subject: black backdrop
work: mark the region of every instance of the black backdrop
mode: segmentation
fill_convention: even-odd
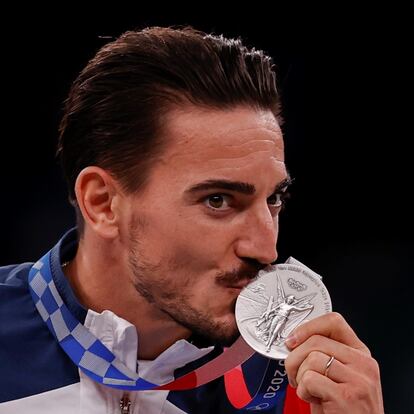
[[[6,11],[2,18],[2,126],[0,164],[2,235],[0,242],[0,265],[36,259],[54,243],[74,222],[73,212],[66,200],[66,191],[54,156],[60,110],[71,81],[99,47],[125,30],[153,25],[190,24],[199,29],[243,38],[246,43],[263,49],[273,56],[277,65],[284,106],[287,163],[295,182],[292,197],[282,218],[279,242],[280,259],[292,255],[323,275],[331,294],[334,308],[345,316],[359,335],[370,347],[381,366],[386,408],[388,413],[408,413],[413,405],[412,390],[413,360],[411,354],[414,345],[410,313],[413,307],[413,229],[411,200],[413,163],[409,145],[413,137],[412,119],[414,86],[413,41],[413,10],[409,4],[316,7],[276,2],[271,10],[262,5],[258,9],[238,7],[229,12],[216,5],[195,4],[184,12],[159,6],[158,12],[149,12],[125,5],[88,12],[72,5],[60,10],[45,9]]]

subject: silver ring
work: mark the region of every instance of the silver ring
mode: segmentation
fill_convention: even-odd
[[[328,372],[330,367],[335,359],[335,357],[333,356],[331,356],[326,365],[324,373],[324,376],[328,377]]]

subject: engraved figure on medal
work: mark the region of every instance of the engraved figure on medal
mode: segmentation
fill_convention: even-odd
[[[257,280],[253,282],[244,289],[239,296],[236,305],[236,320],[241,334],[248,344],[259,353],[273,359],[285,359],[289,351],[284,344],[285,340],[295,327],[302,323],[307,318],[311,319],[332,310],[329,294],[319,277],[308,269],[297,265],[290,264],[286,265],[276,265],[271,267],[266,271],[261,271]],[[306,290],[308,294],[302,294]]]
[[[310,294],[298,299],[293,295],[286,296],[279,275],[277,275],[278,293],[278,298],[274,304],[274,296],[270,297],[266,310],[258,319],[256,325],[256,333],[257,337],[266,343],[266,352],[269,352],[272,344],[281,345],[288,335],[288,333],[296,327],[313,309],[312,300],[316,295],[316,293]]]

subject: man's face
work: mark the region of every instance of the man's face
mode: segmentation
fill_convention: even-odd
[[[232,342],[238,334],[234,313],[235,302],[240,290],[256,276],[258,271],[276,259],[276,242],[278,230],[279,194],[284,189],[287,176],[284,161],[282,134],[278,124],[271,112],[242,107],[229,110],[208,110],[190,106],[185,110],[170,112],[166,121],[165,138],[167,145],[161,156],[155,160],[146,189],[131,198],[131,219],[127,230],[128,234],[129,265],[132,281],[138,293],[146,298],[155,313],[192,331],[224,344]]]

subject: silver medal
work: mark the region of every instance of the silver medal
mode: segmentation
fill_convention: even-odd
[[[236,320],[240,333],[246,342],[257,352],[269,358],[276,359],[285,359],[289,352],[284,342],[290,333],[301,323],[332,311],[330,296],[320,277],[312,271],[292,259],[294,263],[278,264],[261,271],[257,279],[246,287],[240,294],[236,303]]]

